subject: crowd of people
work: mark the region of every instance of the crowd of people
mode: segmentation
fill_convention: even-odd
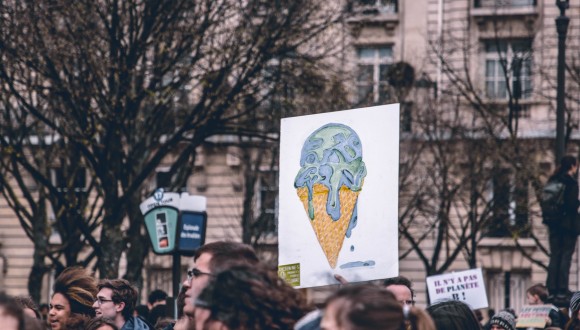
[[[516,330],[517,315],[511,310],[503,310],[490,317],[486,324],[482,324],[482,319],[464,302],[452,300],[435,302],[424,309],[416,307],[411,281],[403,277],[389,278],[381,284],[349,284],[338,276],[343,285],[327,299],[324,305],[317,308],[309,305],[303,291],[295,289],[282,280],[276,272],[262,264],[250,246],[232,242],[214,242],[201,247],[194,256],[194,267],[188,270],[177,304],[178,319],[167,316],[166,293],[160,290],[151,291],[147,305],[138,305],[138,290],[125,279],[104,279],[99,281],[82,267],[67,268],[56,279],[45,322],[43,322],[43,314],[30,298],[12,297],[0,292],[0,325],[2,329],[11,330],[37,329],[68,330],[86,329],[91,330],[232,330],[236,329],[249,330],[275,329],[321,330],[402,330],[471,329]],[[572,296],[569,308],[571,317],[554,307],[546,319],[546,329],[580,329],[580,291]],[[546,287],[539,284],[528,288],[527,297],[529,305],[547,304],[548,295]]]

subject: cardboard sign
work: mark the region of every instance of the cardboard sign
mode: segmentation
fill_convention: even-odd
[[[450,299],[463,301],[469,305],[472,309],[487,308],[488,303],[483,276],[480,268],[427,277],[427,283],[429,296],[432,303],[442,300]]]
[[[279,249],[279,274],[291,285],[302,288],[338,284],[333,274],[339,274],[350,282],[381,279],[398,275],[398,179],[399,157],[399,104],[387,105],[282,119],[281,135],[279,191],[279,223],[278,227]]]
[[[551,305],[527,305],[522,307],[518,315],[518,320],[516,326],[518,328],[541,328],[543,329],[546,325],[546,321],[549,316],[550,310],[554,307]]]

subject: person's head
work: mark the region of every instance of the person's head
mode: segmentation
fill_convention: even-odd
[[[24,313],[29,316],[33,318],[41,319],[41,315],[39,310],[36,304],[29,296],[16,296],[14,298],[17,304],[22,308]]]
[[[133,315],[134,316],[139,316],[145,319],[147,319],[149,315],[149,309],[147,305],[137,305],[134,310]]]
[[[158,320],[163,318],[167,316],[167,307],[164,303],[163,305],[158,305],[156,306],[151,310],[147,319],[148,320],[150,324],[155,325],[158,321]]]
[[[195,317],[196,329],[210,329],[217,328],[233,330],[238,329],[242,330],[283,329],[292,329],[297,320],[306,313],[306,300],[303,295],[277,276],[276,272],[270,271],[258,266],[236,266],[215,275],[195,301]]]
[[[50,304],[49,315],[49,322],[53,330],[57,330],[64,329],[68,319],[74,315],[85,315],[89,317],[94,317],[95,315],[92,305],[96,297],[97,291],[96,280],[84,268],[78,267],[71,267],[65,269],[57,278],[54,284],[53,293]]]
[[[543,304],[547,301],[548,293],[547,288],[542,284],[536,284],[527,289],[526,293],[527,297],[527,301],[529,305],[539,305]]]
[[[384,280],[383,284],[386,289],[390,291],[394,294],[397,301],[402,305],[408,305],[412,306],[415,304],[414,297],[414,292],[412,288],[412,283],[408,278],[401,276],[390,278]]]
[[[326,305],[321,324],[321,328],[327,330],[369,330],[374,329],[395,330],[404,329],[406,323],[409,329],[434,330],[435,328],[433,323],[429,316],[425,313],[408,305],[402,306],[396,299],[392,292],[383,288],[367,284],[365,285],[353,285],[344,287],[329,297],[324,305]]]
[[[481,329],[481,326],[474,313],[467,304],[460,301],[450,300],[445,300],[440,302],[437,302],[427,307],[426,311],[427,311],[433,320],[437,329],[455,330],[472,329]]]
[[[202,246],[196,252],[194,256],[194,263],[193,268],[189,270],[187,279],[183,282],[183,286],[186,287],[185,298],[184,313],[190,316],[194,314],[195,309],[193,302],[208,283],[211,277],[223,270],[235,265],[256,265],[259,261],[254,250],[251,246],[245,244],[233,242],[214,242]]]
[[[121,316],[123,321],[125,321],[132,317],[134,309],[136,305],[138,297],[138,291],[131,283],[123,279],[114,279],[112,280],[106,279],[100,281],[98,285],[98,290],[97,298],[92,305],[95,310],[97,316],[100,316],[116,320]]]
[[[505,311],[500,311],[491,318],[490,323],[491,330],[515,330],[516,321],[512,313]]]
[[[156,289],[151,292],[148,297],[148,305],[150,309],[160,304],[166,304],[167,293],[165,291],[158,289]]]
[[[0,324],[2,325],[2,329],[11,330],[24,330],[24,321],[25,315],[22,309],[18,303],[11,297],[0,291]]]
[[[559,175],[563,174],[570,173],[570,171],[576,171],[578,167],[577,160],[574,156],[568,155],[561,158],[559,167],[555,170],[555,175]]]
[[[570,312],[573,317],[571,318],[574,318],[578,316],[578,312],[580,309],[580,290],[579,292],[575,292],[572,296],[570,300],[570,309],[569,307]]]
[[[111,319],[103,317],[96,317],[89,321],[86,325],[86,330],[119,330],[119,329],[116,325]]]

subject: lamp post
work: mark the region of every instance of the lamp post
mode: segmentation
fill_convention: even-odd
[[[558,36],[558,52],[557,75],[557,104],[556,113],[557,117],[556,126],[556,157],[555,161],[557,165],[564,155],[565,143],[564,135],[565,113],[565,43],[569,22],[569,18],[565,16],[566,9],[569,8],[569,0],[556,0],[556,4],[560,11],[560,15],[555,19]]]

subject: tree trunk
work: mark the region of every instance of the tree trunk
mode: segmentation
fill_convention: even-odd
[[[38,304],[40,304],[43,279],[44,274],[48,271],[45,260],[48,250],[47,223],[45,205],[45,199],[41,197],[37,214],[36,219],[32,224],[34,249],[33,258],[33,265],[28,280],[28,289],[30,297]]]

